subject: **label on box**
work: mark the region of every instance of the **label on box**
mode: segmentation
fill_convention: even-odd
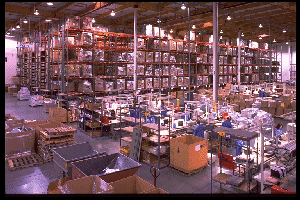
[[[199,151],[201,147],[199,143],[198,145],[195,146],[195,151]]]

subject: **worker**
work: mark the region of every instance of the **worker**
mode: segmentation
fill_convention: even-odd
[[[236,156],[243,154],[242,153],[242,148],[245,144],[243,140],[237,139],[236,140]]]
[[[231,117],[229,116],[228,116],[225,121],[222,122],[222,126],[224,127],[231,128],[233,127],[230,121],[231,121]]]
[[[230,121],[231,121],[231,117],[229,116],[228,115],[226,120],[222,122],[222,126],[224,127],[231,128],[233,127]],[[222,138],[227,142],[228,145],[230,138],[225,136],[225,137]]]
[[[161,115],[164,116],[167,114],[167,109],[165,103],[164,105],[164,101],[161,101]]]
[[[276,141],[276,137],[279,139],[281,139],[281,135],[283,134],[282,130],[283,126],[282,124],[278,123],[276,127],[274,129],[274,141]]]
[[[197,124],[199,124],[194,128],[193,135],[194,135],[198,137],[204,138],[204,126],[200,124],[200,120],[197,120]]]
[[[261,90],[259,90],[259,98],[260,96],[263,100],[264,92]]]

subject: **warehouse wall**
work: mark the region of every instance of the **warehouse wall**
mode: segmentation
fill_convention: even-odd
[[[5,57],[7,58],[7,62],[5,62],[5,84],[11,84],[10,79],[11,76],[15,76],[16,75],[17,59],[17,41],[13,40],[14,39],[9,39],[5,38]]]
[[[281,43],[277,44],[277,50],[280,50],[282,45],[282,80],[284,82],[290,79],[290,59],[292,59],[291,64],[296,64],[296,42],[291,42],[290,45],[292,50],[291,52],[292,58],[290,58],[290,55],[288,53],[288,47],[289,45],[285,43]]]

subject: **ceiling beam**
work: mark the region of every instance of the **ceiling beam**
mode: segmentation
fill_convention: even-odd
[[[97,10],[108,4],[109,3],[101,2],[95,2],[95,5],[92,5],[87,8],[84,10],[77,13],[76,14],[76,15],[81,17]]]

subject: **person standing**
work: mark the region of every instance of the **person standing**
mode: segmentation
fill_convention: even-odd
[[[205,129],[204,131],[204,126],[200,124],[200,120],[197,120],[197,124],[199,124],[194,128],[193,135],[194,135],[198,137],[204,138],[204,133]]]
[[[282,130],[283,126],[282,124],[278,123],[276,127],[274,129],[274,141],[276,141],[276,137],[279,139],[281,139],[281,135],[283,134]]]

